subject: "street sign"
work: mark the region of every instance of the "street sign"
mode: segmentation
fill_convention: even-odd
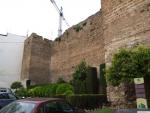
[[[134,81],[135,85],[136,97],[137,99],[136,100],[137,104],[137,108],[140,109],[148,109],[148,107],[145,93],[144,82],[144,78],[135,78]]]
[[[135,78],[134,81],[135,84],[144,84],[144,79],[142,78]]]
[[[148,109],[147,100],[143,98],[138,98],[136,99],[137,103],[137,108],[140,109]]]

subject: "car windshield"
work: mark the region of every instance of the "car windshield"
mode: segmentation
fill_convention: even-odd
[[[0,110],[0,113],[32,113],[33,109],[35,108],[36,104],[32,103],[22,102],[14,102],[10,104]]]

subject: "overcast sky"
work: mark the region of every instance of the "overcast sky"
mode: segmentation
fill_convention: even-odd
[[[11,33],[24,36],[33,32],[34,32],[46,38],[53,40],[57,37],[58,31],[59,14],[58,13],[55,8],[51,3],[50,0],[0,0],[0,34],[4,34],[8,32]],[[100,10],[100,0],[55,0],[57,4],[59,7],[63,7],[64,16],[70,25],[71,26],[76,24],[85,19]],[[63,32],[67,27],[64,22],[63,25]]]

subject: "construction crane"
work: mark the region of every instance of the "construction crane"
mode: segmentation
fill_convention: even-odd
[[[54,0],[50,0],[51,2],[54,6],[59,14],[59,22],[58,33],[58,37],[62,35],[62,22],[63,20],[68,27],[69,27],[69,25],[65,18],[64,19],[63,10],[62,6],[59,10],[59,8]]]

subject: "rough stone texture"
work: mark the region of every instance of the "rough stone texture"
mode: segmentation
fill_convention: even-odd
[[[134,84],[122,84],[120,85],[115,87],[108,85],[107,88],[107,97],[108,101],[112,102],[111,103],[111,105],[114,109],[115,107],[120,108],[134,108],[136,107],[135,100],[136,100],[135,91]]]
[[[26,41],[25,39],[24,51],[22,67],[22,71],[21,78],[22,81],[31,80],[32,85],[33,84],[37,84],[48,83],[50,82],[50,56],[51,54],[50,49],[51,41],[47,40],[48,39],[43,39],[42,37],[37,35],[33,33]]]
[[[103,35],[105,46],[105,62],[109,67],[112,57],[113,53],[115,53],[119,48],[126,47],[132,47],[137,45],[140,44],[150,45],[150,0],[102,0],[102,5],[103,21],[103,25],[104,35]],[[120,105],[116,103],[118,103],[119,100],[115,98],[118,97],[118,96],[122,98],[120,101],[120,102],[125,98],[124,95],[124,87],[123,89],[119,87],[117,89],[113,87],[109,87],[107,88],[109,100],[114,101],[112,102],[117,104],[116,105]]]
[[[51,69],[52,81],[56,81],[59,77],[63,77],[66,80],[70,80],[72,76],[73,71],[76,65],[78,65],[81,61],[81,60],[85,59],[86,62],[91,66],[99,68],[99,65],[103,63],[104,63],[104,46],[102,26],[102,19],[101,12],[99,12],[94,15],[90,17],[86,20],[82,22],[77,25],[72,27],[65,32],[62,36],[57,39],[57,41],[54,41],[52,45],[51,67]]]
[[[103,20],[104,27],[103,25],[104,31],[105,47],[106,51],[105,56],[106,63],[109,63],[111,60],[112,53],[116,52],[117,49],[121,47],[131,47],[139,43],[143,43],[150,44],[150,1],[148,0],[102,0],[102,9],[104,21]]]
[[[37,83],[45,82],[50,81],[49,76],[50,71],[51,73],[51,80],[52,82],[56,81],[59,77],[63,77],[66,80],[70,80],[72,76],[71,75],[76,65],[80,63],[80,61],[84,59],[90,66],[99,68],[99,65],[105,62],[108,67],[111,61],[113,55],[120,48],[125,47],[129,48],[140,44],[150,45],[150,0],[102,0],[102,7],[101,11],[90,17],[86,20],[82,22],[77,25],[70,28],[60,37],[55,40],[57,41],[51,42],[51,46],[41,38],[32,37],[25,41],[25,47],[22,76],[22,79],[29,78]],[[110,101],[114,102],[114,105],[118,105],[126,103],[126,94],[123,86],[119,86],[118,88],[110,86],[107,87],[108,97]],[[51,53],[49,52],[51,48]]]

